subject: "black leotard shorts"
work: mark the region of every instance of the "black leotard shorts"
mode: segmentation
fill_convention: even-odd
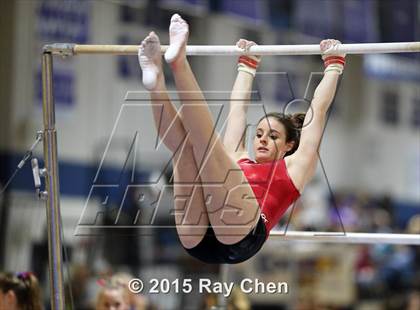
[[[194,257],[206,263],[213,264],[223,264],[221,263],[233,264],[240,263],[248,259],[254,255],[260,250],[266,239],[266,228],[263,219],[260,218],[255,228],[251,230],[249,234],[240,241],[234,244],[228,245],[224,244],[217,240],[213,229],[210,224],[203,239],[198,245],[190,249],[184,248],[188,253]]]

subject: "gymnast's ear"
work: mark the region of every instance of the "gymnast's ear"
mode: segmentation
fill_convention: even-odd
[[[286,143],[286,152],[287,152],[291,151],[294,147],[295,143],[295,141],[290,141]]]

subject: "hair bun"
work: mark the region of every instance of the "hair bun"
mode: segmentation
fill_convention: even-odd
[[[303,126],[305,117],[305,113],[295,113],[291,116],[291,120],[293,124],[296,129],[301,129]]]

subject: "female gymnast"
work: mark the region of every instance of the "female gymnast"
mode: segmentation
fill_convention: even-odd
[[[335,40],[325,40],[320,43],[324,61],[326,67],[324,76],[314,94],[310,111],[307,115],[283,115],[279,113],[269,113],[259,121],[253,143],[255,161],[251,160],[245,148],[244,134],[246,127],[246,114],[254,77],[260,58],[255,56],[240,56],[238,62],[238,74],[232,90],[229,115],[223,141],[215,130],[214,121],[186,57],[186,48],[189,31],[188,24],[176,13],[171,19],[169,30],[170,44],[164,56],[172,70],[181,105],[178,112],[168,96],[162,69],[161,50],[158,36],[153,31],[144,39],[139,49],[139,61],[143,74],[143,84],[150,92],[153,113],[159,136],[173,154],[174,184],[174,206],[176,227],[181,243],[188,253],[206,263],[240,263],[255,255],[263,245],[272,229],[287,209],[300,195],[304,187],[314,175],[317,161],[317,154],[325,124],[327,111],[334,97],[339,77],[343,70],[346,56],[334,51],[340,43]],[[236,46],[246,51],[255,43],[241,39]]]

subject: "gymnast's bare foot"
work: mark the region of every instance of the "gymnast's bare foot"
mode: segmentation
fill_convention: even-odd
[[[158,36],[154,32],[150,32],[148,36],[143,40],[139,49],[138,57],[139,61],[143,74],[143,83],[146,89],[150,90],[154,90],[158,84],[158,80],[162,73],[161,49],[160,42]]]
[[[171,64],[180,60],[185,59],[186,55],[186,45],[189,33],[189,27],[185,20],[182,19],[180,15],[174,14],[171,19],[171,23],[169,29],[170,41],[170,45],[166,52],[164,56],[167,63]]]

